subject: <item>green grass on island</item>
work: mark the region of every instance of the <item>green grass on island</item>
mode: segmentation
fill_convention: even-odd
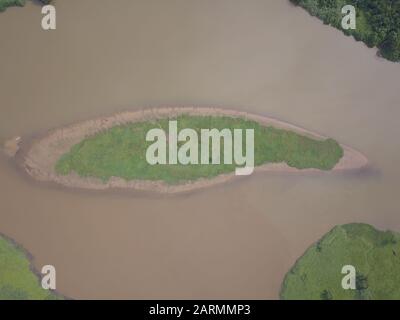
[[[289,0],[294,4],[299,5],[307,10],[310,14],[319,18],[325,23],[333,26],[343,31],[345,34],[354,36],[355,39],[362,41],[370,47],[378,47],[382,56],[387,59],[393,61],[400,61],[400,1],[386,0]],[[353,5],[356,9],[356,30],[343,30],[341,26],[343,15],[340,10],[346,5]]]
[[[114,127],[85,139],[71,148],[70,152],[62,156],[56,164],[56,173],[66,175],[74,171],[82,177],[96,177],[106,181],[113,176],[131,180],[137,179],[144,180],[162,180],[168,183],[172,184],[204,178],[211,178],[224,173],[233,172],[237,166],[236,164],[202,165],[162,164],[150,165],[146,160],[146,149],[154,142],[146,142],[145,138],[148,131],[154,128],[161,128],[168,134],[168,119],[134,123]],[[337,142],[331,139],[320,141],[289,131],[263,126],[256,122],[248,120],[223,116],[219,117],[211,116],[195,116],[183,115],[175,118],[178,122],[178,130],[189,128],[196,130],[200,138],[200,129],[244,129],[254,129],[254,146],[255,166],[267,163],[275,163],[286,162],[289,166],[301,169],[308,168],[315,168],[323,170],[331,170],[343,155],[343,150]],[[223,141],[221,141],[221,164],[223,161]],[[243,136],[244,150],[246,140]]]
[[[38,277],[30,270],[30,262],[24,251],[7,239],[1,236],[0,237],[0,300],[38,300],[57,299],[61,298],[51,292],[42,288]]]
[[[400,299],[400,234],[389,231],[379,231],[366,224],[348,224],[335,227],[319,241],[308,249],[291,270],[287,273],[282,286],[281,295],[282,299],[362,300],[367,299],[379,300],[384,299]],[[356,270],[356,289],[343,289],[341,283],[346,274],[341,273],[344,265],[353,265]]]
[[[6,8],[10,7],[14,7],[16,6],[21,7],[25,6],[26,2],[26,0],[0,0],[0,11],[4,11]],[[37,0],[43,4],[47,4],[51,3],[51,0]]]

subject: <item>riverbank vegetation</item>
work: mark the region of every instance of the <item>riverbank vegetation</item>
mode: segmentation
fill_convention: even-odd
[[[336,300],[385,299],[400,299],[400,234],[389,231],[380,231],[367,224],[350,224],[335,227],[319,241],[310,247],[287,274],[282,285],[281,299],[308,299],[323,300],[332,299]],[[356,288],[346,290],[341,287],[342,280],[345,275],[340,272],[345,265],[355,266],[356,272]]]
[[[307,10],[310,14],[319,18],[325,23],[335,27],[341,30],[348,35],[352,35],[357,40],[363,41],[367,46],[379,48],[379,54],[385,58],[392,61],[400,61],[400,2],[389,0],[331,0],[327,1],[315,0],[289,0],[293,3],[302,7]],[[357,23],[356,30],[343,30],[341,27],[342,15],[341,10],[344,5],[352,5],[356,8],[357,16]]]
[[[9,240],[2,236],[0,236],[0,300],[31,300],[58,299],[59,297],[49,291],[42,288],[38,278],[32,271],[30,267],[30,262],[24,251]]]
[[[223,154],[221,153],[221,164],[215,165],[185,165],[177,164],[159,165],[161,164],[151,165],[146,161],[146,150],[153,142],[146,142],[146,133],[153,128],[163,129],[167,134],[169,119],[158,120],[126,124],[114,127],[85,139],[71,148],[69,152],[63,155],[56,164],[56,173],[64,175],[74,172],[83,177],[96,177],[106,181],[112,176],[119,177],[129,180],[162,180],[171,184],[188,181],[193,181],[200,178],[211,178],[221,174],[235,171],[236,164],[223,164]],[[322,140],[316,140],[291,131],[263,126],[257,122],[240,118],[234,118],[226,116],[198,116],[182,115],[174,119],[178,121],[178,131],[187,128],[193,129],[200,135],[200,129],[243,129],[254,129],[254,146],[255,166],[267,163],[280,163],[284,162],[291,167],[300,169],[313,168],[324,170],[330,170],[335,166],[343,155],[343,150],[337,142],[331,139]],[[243,150],[247,149],[243,138]],[[223,140],[221,140],[221,152],[223,151]]]
[[[22,7],[26,4],[26,0],[0,0],[0,11],[4,11],[6,8],[16,6]],[[37,0],[43,4],[49,4],[53,1],[51,0]]]

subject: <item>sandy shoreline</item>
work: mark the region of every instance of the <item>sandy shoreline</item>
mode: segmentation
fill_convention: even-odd
[[[271,118],[239,111],[214,108],[199,108],[185,107],[183,108],[162,108],[137,111],[128,111],[110,116],[100,117],[50,131],[42,137],[35,139],[28,146],[26,152],[18,152],[16,156],[18,161],[29,175],[39,181],[55,182],[68,187],[101,190],[113,188],[131,189],[145,191],[153,191],[161,193],[179,193],[212,186],[226,182],[236,177],[234,172],[220,175],[210,179],[199,179],[195,181],[174,185],[170,185],[162,181],[135,180],[127,181],[121,178],[115,177],[110,178],[106,183],[97,178],[84,178],[72,173],[65,176],[59,175],[55,172],[55,164],[62,155],[69,151],[71,147],[86,137],[108,129],[117,125],[177,116],[182,114],[199,115],[227,116],[244,118],[258,122],[264,125],[271,125],[275,127],[293,131],[317,139],[325,139],[326,137],[299,127]],[[366,157],[359,152],[347,146],[340,144],[344,151],[344,155],[333,169],[328,172],[360,169],[368,164]],[[289,172],[293,173],[314,172],[325,172],[317,169],[297,169],[289,166],[284,163],[273,163],[256,167],[254,172]]]

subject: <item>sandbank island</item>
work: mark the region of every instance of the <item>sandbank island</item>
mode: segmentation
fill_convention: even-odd
[[[214,108],[162,108],[137,111],[129,111],[110,116],[90,120],[53,130],[34,140],[17,152],[15,145],[20,145],[20,138],[13,138],[8,147],[28,174],[37,180],[54,182],[70,187],[102,190],[112,188],[119,188],[152,191],[164,193],[177,193],[207,187],[228,181],[235,177],[236,164],[232,163],[213,164],[215,154],[210,152],[210,164],[190,163],[185,165],[180,163],[152,164],[145,160],[150,144],[145,135],[153,128],[158,128],[163,132],[168,132],[168,122],[174,120],[179,128],[191,128],[194,133],[206,129],[223,131],[224,129],[245,130],[251,129],[254,133],[254,171],[303,173],[320,172],[336,172],[361,169],[367,165],[367,159],[359,152],[334,140],[293,125],[271,118],[239,111]],[[218,145],[218,155],[228,143],[222,135]],[[185,148],[186,141],[179,140],[178,147]],[[167,150],[171,151],[172,141],[167,141]],[[246,147],[247,139],[239,143]],[[186,147],[185,153],[194,150]],[[14,144],[14,149],[9,147]]]

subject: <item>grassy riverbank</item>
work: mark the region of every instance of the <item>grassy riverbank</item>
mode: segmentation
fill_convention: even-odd
[[[22,7],[26,4],[26,0],[0,0],[0,12],[6,10],[6,8],[10,7],[14,7],[17,6]],[[43,4],[47,4],[51,3],[51,0],[38,0]]]
[[[0,11],[4,11],[5,9],[9,7],[16,6],[23,7],[25,5],[26,1],[27,0],[0,0]]]
[[[389,60],[394,61],[400,61],[400,2],[388,0],[365,0],[361,1],[357,0],[334,0],[330,1],[310,0],[289,0],[294,4],[299,5],[308,11],[311,15],[316,16],[326,23],[342,30],[345,34],[354,36],[355,39],[362,41],[370,47],[375,47],[379,48],[380,55]],[[352,5],[356,8],[357,16],[357,21],[356,30],[343,30],[341,26],[342,17],[341,8],[346,5]]]
[[[379,231],[367,224],[349,224],[335,227],[319,241],[308,249],[287,274],[282,286],[281,299],[364,299],[400,299],[400,234],[388,231]],[[345,275],[341,273],[342,267],[346,265],[353,265],[356,270],[356,290],[344,290],[340,284]]]
[[[128,180],[138,179],[145,180],[162,180],[168,183],[175,183],[195,180],[199,178],[211,178],[223,173],[234,172],[236,164],[204,165],[149,165],[146,160],[146,151],[151,142],[146,142],[145,138],[148,131],[153,128],[161,128],[168,133],[168,119],[128,124],[114,127],[84,140],[76,145],[56,163],[56,172],[65,175],[73,171],[84,177],[90,176],[100,178],[105,181],[114,176],[124,178]],[[254,142],[255,162],[256,166],[266,163],[275,163],[286,162],[289,166],[301,169],[308,168],[315,168],[323,170],[331,170],[343,155],[343,150],[337,142],[331,139],[320,141],[303,136],[294,132],[270,127],[265,127],[254,121],[231,117],[197,116],[182,115],[177,118],[178,124],[178,130],[185,128],[192,128],[200,135],[200,129],[254,129]],[[223,143],[221,143],[221,152],[223,149]]]
[[[56,299],[59,297],[48,291],[41,288],[38,277],[30,270],[30,262],[24,251],[7,239],[1,236],[0,237],[0,300],[24,300],[31,299],[35,300],[52,299]]]

